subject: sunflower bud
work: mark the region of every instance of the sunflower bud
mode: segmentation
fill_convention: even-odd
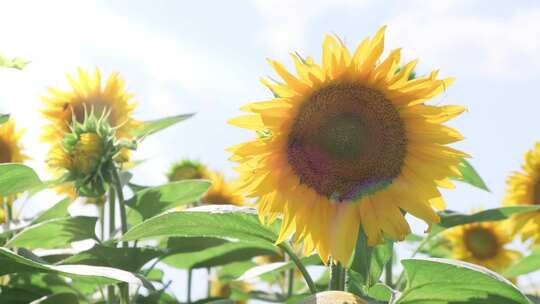
[[[89,114],[85,110],[85,116],[83,121],[79,122],[75,119],[70,127],[70,131],[66,133],[61,143],[53,148],[48,164],[53,168],[60,169],[65,171],[64,180],[67,182],[74,182],[75,186],[79,195],[87,197],[100,197],[106,192],[108,185],[112,179],[112,170],[116,170],[116,164],[122,161],[122,156],[126,149],[134,149],[135,145],[124,140],[115,140],[115,128],[111,127],[108,122],[109,111],[104,111],[100,117],[96,116],[92,109]]]
[[[207,179],[209,172],[205,165],[197,161],[186,159],[180,161],[173,164],[167,174],[167,177],[170,182],[191,179]]]

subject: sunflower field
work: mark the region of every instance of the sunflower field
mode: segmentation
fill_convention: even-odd
[[[185,121],[198,120],[198,113],[174,113],[146,120],[138,117],[138,107],[147,101],[137,98],[137,90],[122,71],[107,73],[99,67],[80,67],[68,72],[62,88],[44,86],[38,97],[40,109],[34,109],[45,123],[37,127],[44,161],[24,148],[25,131],[8,108],[0,108],[0,303],[257,303],[522,304],[540,303],[539,279],[530,274],[540,269],[540,143],[531,143],[520,166],[506,176],[506,192],[491,209],[469,201],[469,212],[458,212],[444,200],[458,184],[485,192],[491,191],[473,165],[476,161],[460,144],[468,130],[455,128],[451,121],[468,111],[467,104],[455,105],[440,97],[452,90],[454,78],[439,75],[439,70],[417,66],[418,60],[403,60],[401,48],[384,42],[392,27],[383,26],[360,41],[347,41],[335,33],[322,38],[321,56],[303,55],[302,51],[292,52],[288,63],[267,59],[273,74],[260,78],[267,98],[247,102],[226,122],[217,121],[207,128],[220,129],[226,124],[243,130],[244,138],[220,149],[229,160],[235,174],[213,169],[203,154],[191,157],[168,150],[155,149],[154,158],[173,155],[176,159],[162,175],[164,183],[144,184],[138,176],[155,173],[138,154],[158,134],[172,134],[183,128]],[[23,74],[34,64],[31,58],[0,56],[0,74]],[[55,201],[37,208],[36,201],[44,192]],[[176,143],[190,149],[188,140]],[[422,232],[411,228],[422,224]]]

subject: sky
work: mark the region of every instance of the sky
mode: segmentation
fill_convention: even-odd
[[[492,191],[488,193],[462,184],[444,194],[449,209],[466,212],[471,209],[497,207],[504,196],[506,179],[511,172],[519,169],[523,155],[540,137],[538,84],[540,80],[540,6],[538,1],[472,1],[459,0],[437,1],[316,0],[188,1],[126,1],[1,1],[0,5],[0,53],[9,57],[19,56],[32,62],[23,71],[0,69],[0,113],[11,113],[19,126],[28,129],[23,143],[33,159],[29,164],[46,177],[43,163],[47,147],[38,140],[44,122],[38,111],[43,106],[38,96],[45,96],[47,87],[67,88],[66,73],[74,73],[77,67],[102,69],[104,75],[118,70],[139,103],[134,117],[144,120],[185,113],[197,113],[193,118],[147,139],[135,154],[135,158],[148,160],[135,170],[135,181],[144,184],[158,184],[165,181],[164,174],[175,160],[187,157],[197,159],[234,178],[225,148],[251,138],[252,134],[229,125],[225,122],[239,113],[239,107],[249,102],[268,99],[272,95],[259,83],[259,76],[275,76],[265,58],[280,60],[290,68],[289,52],[295,52],[320,58],[322,39],[326,33],[338,35],[351,48],[383,25],[387,25],[386,51],[400,47],[405,60],[420,59],[417,74],[425,74],[440,68],[440,76],[456,77],[455,83],[432,103],[465,105],[469,111],[450,123],[467,138],[454,146],[472,155],[471,161]],[[54,203],[54,194],[44,193],[35,197],[26,209],[37,210]],[[426,225],[412,219],[414,232],[421,233]],[[174,292],[182,296],[179,286]],[[88,212],[79,208],[74,213]],[[199,289],[195,296],[205,293]]]

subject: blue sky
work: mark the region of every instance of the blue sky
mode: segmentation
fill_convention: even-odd
[[[46,87],[66,87],[65,72],[75,72],[76,67],[100,67],[105,72],[120,71],[140,105],[135,114],[138,119],[151,119],[178,113],[198,112],[194,118],[149,139],[142,144],[136,157],[149,160],[137,170],[136,181],[154,185],[164,181],[164,174],[171,162],[184,157],[198,158],[214,168],[233,174],[224,148],[250,138],[251,134],[227,125],[225,121],[238,113],[238,108],[246,102],[268,99],[271,95],[258,81],[259,76],[274,75],[266,62],[265,57],[281,60],[291,67],[288,52],[296,51],[304,55],[320,56],[320,46],[325,32],[341,36],[352,49],[365,35],[372,35],[381,25],[387,25],[386,51],[401,47],[406,60],[419,58],[418,74],[440,68],[442,76],[457,77],[455,84],[433,102],[464,105],[470,110],[451,123],[465,135],[466,140],[456,145],[473,156],[472,162],[492,190],[489,194],[462,184],[445,194],[449,208],[462,211],[482,207],[493,207],[499,204],[504,194],[505,180],[511,171],[519,168],[523,153],[540,138],[538,83],[540,76],[540,3],[534,1],[467,1],[463,0],[449,1],[302,0],[296,1],[75,1],[13,1],[2,3],[0,14],[0,53],[10,56],[20,56],[33,62],[24,71],[0,70],[0,112],[11,112],[20,125],[28,129],[24,142],[28,151],[35,159],[31,164],[42,173],[46,147],[37,141],[43,121],[37,112],[41,105],[38,96],[45,94]],[[42,194],[31,202],[43,206],[53,203],[52,194]],[[414,230],[420,232],[426,227],[414,220]],[[40,209],[29,204],[25,209]],[[85,208],[73,212],[86,212]]]

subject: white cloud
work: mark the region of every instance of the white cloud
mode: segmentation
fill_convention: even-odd
[[[263,19],[264,25],[260,39],[260,43],[268,43],[272,52],[279,54],[287,53],[292,49],[303,49],[305,45],[305,39],[307,30],[315,18],[329,9],[344,8],[352,7],[357,8],[361,7],[365,1],[352,0],[278,0],[255,0],[255,5],[257,10]]]

